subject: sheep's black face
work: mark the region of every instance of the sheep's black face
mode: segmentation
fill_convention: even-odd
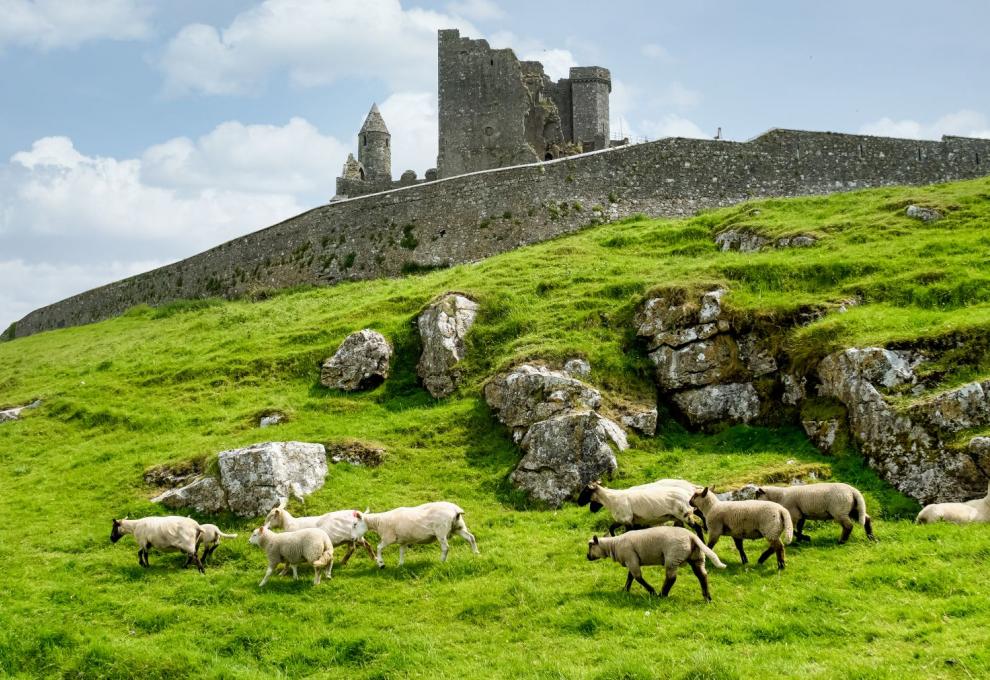
[[[758,499],[765,498],[767,495],[764,489],[762,488],[758,488],[755,494],[755,498]]]
[[[578,505],[582,507],[589,504],[593,492],[593,488],[589,486],[585,486],[582,490],[579,495],[577,501]]]
[[[605,555],[604,551],[598,541],[597,536],[588,542],[587,560],[594,561],[603,558]]]
[[[121,531],[121,525],[119,520],[114,519],[111,532],[110,539],[112,543],[116,543],[122,538],[123,534]]]

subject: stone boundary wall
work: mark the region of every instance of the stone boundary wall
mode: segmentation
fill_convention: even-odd
[[[683,216],[707,208],[730,205],[753,198],[818,194],[889,185],[932,183],[990,175],[990,140],[945,137],[940,141],[921,141],[830,133],[772,130],[746,143],[675,138],[610,149],[548,162],[473,173],[321,206],[268,228],[245,235],[187,259],[86,292],[29,313],[6,333],[17,337],[111,318],[138,304],[158,305],[179,299],[233,297],[261,289],[276,289],[301,284],[325,284],[392,276],[472,261],[581,229],[589,225],[637,213],[653,216]]]

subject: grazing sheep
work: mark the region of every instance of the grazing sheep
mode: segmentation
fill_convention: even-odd
[[[179,516],[164,516],[162,517],[150,517],[133,520],[125,518],[112,520],[111,542],[116,544],[124,535],[132,534],[139,547],[138,557],[140,566],[149,567],[148,551],[153,547],[163,552],[181,551],[187,555],[187,566],[191,560],[202,574],[205,568],[197,554],[198,546],[203,532],[198,523],[191,518]]]
[[[588,544],[587,560],[610,558],[626,567],[628,571],[625,588],[628,593],[634,578],[653,596],[657,591],[642,577],[641,566],[664,565],[666,569],[666,576],[660,595],[666,597],[674,584],[678,569],[684,562],[690,562],[693,571],[698,580],[705,600],[711,602],[705,562],[707,556],[717,568],[725,568],[719,557],[696,536],[686,529],[674,527],[655,527],[647,529],[630,531],[618,537],[594,537]]]
[[[365,512],[363,516],[369,529],[379,535],[380,541],[377,547],[376,562],[381,569],[385,566],[382,556],[383,548],[397,542],[400,547],[399,565],[403,565],[405,549],[409,545],[430,543],[435,540],[439,542],[441,547],[441,562],[446,561],[449,548],[447,539],[455,533],[467,540],[474,554],[479,553],[475,537],[468,529],[463,519],[464,511],[457,505],[447,502],[434,502],[412,507],[400,507],[386,512],[376,513]]]
[[[988,484],[987,497],[970,500],[963,503],[946,503],[930,504],[924,507],[916,518],[916,523],[925,524],[942,521],[960,524],[990,522],[990,484]]]
[[[616,527],[625,526],[627,530],[636,528],[654,526],[671,520],[679,527],[686,523],[691,524],[700,539],[704,539],[699,520],[695,518],[694,509],[690,504],[691,495],[696,489],[692,485],[690,493],[679,487],[664,482],[680,480],[661,480],[663,481],[621,489],[610,489],[601,485],[599,481],[592,482],[583,489],[578,498],[579,506],[590,505],[591,512],[597,512],[603,507],[607,507],[615,521],[609,527],[609,535],[614,537]]]
[[[221,538],[225,538],[229,539],[237,537],[237,534],[229,534],[223,533],[215,524],[201,524],[200,528],[202,531],[200,542],[203,547],[203,552],[200,559],[204,564],[207,558],[211,556],[219,544]]]
[[[763,486],[757,489],[756,498],[776,502],[787,509],[795,526],[795,536],[797,540],[810,542],[811,538],[803,533],[804,524],[807,519],[816,520],[835,519],[842,527],[842,533],[838,543],[843,544],[847,541],[853,529],[853,522],[857,522],[863,526],[868,538],[875,541],[871,518],[867,513],[864,496],[855,488],[845,483],[821,483],[807,485],[784,487]]]
[[[793,540],[793,524],[789,513],[784,507],[774,502],[757,500],[737,501],[721,501],[706,487],[692,496],[691,505],[700,508],[704,513],[709,523],[709,534],[708,547],[713,549],[723,532],[733,538],[743,564],[749,562],[743,547],[743,539],[766,538],[770,545],[757,562],[761,564],[772,554],[776,552],[778,569],[785,569],[784,544],[789,543]]]
[[[364,547],[373,561],[375,556],[369,543],[363,538],[368,528],[361,513],[356,510],[343,510],[331,512],[318,516],[294,517],[285,508],[287,499],[283,498],[267,515],[264,525],[268,528],[281,528],[288,532],[304,528],[319,528],[326,532],[335,546],[348,545],[348,549],[339,566],[345,566],[358,544]]]
[[[258,587],[263,587],[276,567],[281,563],[288,565],[293,570],[293,578],[298,578],[297,565],[301,563],[311,564],[315,570],[314,586],[319,585],[321,581],[321,570],[325,567],[326,576],[332,579],[333,553],[333,546],[329,536],[320,528],[304,528],[296,531],[276,533],[262,526],[252,532],[249,542],[262,548],[267,555],[268,567]]]

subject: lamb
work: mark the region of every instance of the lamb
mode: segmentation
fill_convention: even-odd
[[[133,520],[125,518],[112,520],[111,542],[115,544],[125,535],[132,534],[139,547],[138,556],[140,566],[149,567],[148,552],[153,547],[163,552],[181,551],[187,555],[186,566],[190,561],[196,565],[201,574],[206,572],[197,552],[203,531],[198,523],[191,518],[179,516],[164,516],[160,517],[149,517]]]
[[[265,528],[281,528],[287,531],[294,531],[304,528],[319,528],[326,532],[336,547],[346,543],[349,547],[339,566],[345,566],[358,544],[363,546],[371,559],[375,559],[371,546],[363,537],[368,529],[362,514],[356,510],[341,510],[317,516],[293,517],[286,508],[287,499],[283,498],[268,514],[264,524]]]
[[[798,540],[810,542],[811,538],[803,533],[804,524],[807,519],[816,520],[835,519],[843,528],[838,544],[843,544],[847,541],[853,529],[853,522],[861,523],[869,540],[875,541],[871,517],[867,514],[865,500],[861,492],[848,484],[840,483],[822,483],[801,486],[781,487],[766,486],[757,488],[756,499],[763,498],[778,503],[787,509],[795,526],[795,535]]]
[[[314,569],[314,587],[321,583],[321,570],[325,569],[326,576],[332,579],[333,553],[333,545],[328,535],[320,528],[304,528],[294,531],[277,533],[262,526],[254,530],[249,538],[249,542],[262,548],[266,553],[268,561],[268,568],[258,587],[263,587],[276,567],[281,563],[290,566],[293,572],[293,578],[298,578],[297,565],[301,563],[311,564]]]
[[[726,566],[712,550],[705,546],[703,541],[686,529],[674,527],[655,527],[647,529],[630,531],[618,537],[599,538],[595,535],[588,545],[587,559],[591,561],[609,557],[626,567],[628,571],[625,588],[628,593],[634,578],[653,596],[657,591],[642,577],[641,566],[664,565],[666,569],[666,577],[660,593],[661,597],[667,597],[675,581],[678,569],[684,562],[690,562],[693,571],[698,580],[705,600],[711,602],[705,562],[707,556],[718,569]]]
[[[610,489],[603,486],[597,481],[588,484],[579,496],[577,503],[581,506],[590,504],[590,512],[596,512],[603,507],[607,507],[615,520],[609,527],[609,535],[614,537],[616,527],[625,526],[627,530],[644,526],[654,526],[671,520],[679,527],[686,523],[691,524],[700,539],[704,540],[704,535],[690,503],[691,494],[697,489],[688,483],[677,480],[662,480],[653,483],[631,487],[626,489]],[[691,486],[691,493],[686,492],[683,488],[668,484],[671,481]]]
[[[960,524],[990,522],[990,484],[988,484],[987,497],[970,500],[963,503],[946,503],[930,504],[924,507],[915,519],[917,524],[926,524],[942,521]]]
[[[766,538],[770,545],[757,562],[761,564],[772,554],[776,553],[779,571],[785,568],[784,544],[790,543],[793,539],[793,526],[790,514],[784,507],[774,502],[758,500],[736,501],[720,501],[710,488],[706,487],[692,496],[691,505],[700,508],[704,513],[709,523],[709,534],[708,547],[713,549],[723,532],[732,536],[743,564],[749,562],[743,547],[743,539]]]
[[[448,538],[455,533],[465,539],[470,545],[473,553],[478,554],[476,539],[468,529],[463,519],[464,511],[455,504],[447,502],[433,502],[413,507],[400,507],[383,513],[373,513],[365,512],[363,516],[369,530],[373,531],[379,535],[380,541],[377,547],[376,561],[380,569],[384,567],[382,552],[384,548],[396,542],[400,545],[399,565],[403,565],[406,546],[429,543],[435,540],[439,542],[441,547],[441,562],[445,562],[449,551]]]
[[[202,531],[200,542],[203,547],[203,552],[200,559],[205,565],[206,558],[211,556],[220,542],[221,537],[226,539],[236,538],[238,534],[227,534],[223,532],[214,524],[201,524],[200,527]]]

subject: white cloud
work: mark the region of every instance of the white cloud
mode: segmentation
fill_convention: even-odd
[[[651,140],[667,137],[679,137],[709,139],[714,135],[705,132],[692,121],[676,114],[668,114],[656,120],[645,120],[640,123],[637,134]]]
[[[0,46],[15,45],[49,50],[60,48],[72,48],[86,42],[103,39],[122,40],[135,40],[147,37],[150,32],[148,20],[152,7],[144,0],[0,0]]]
[[[521,38],[508,31],[500,31],[493,34],[489,39],[489,44],[494,48],[498,49],[511,48],[520,60],[527,61],[539,61],[544,65],[546,74],[552,79],[557,80],[568,77],[570,67],[579,65],[570,50],[558,48],[548,48],[541,41]]]
[[[71,295],[163,265],[165,261],[151,260],[127,262],[114,261],[86,264],[29,263],[21,259],[0,261],[0,333],[11,323],[22,318],[31,311]]]
[[[489,21],[503,18],[505,15],[504,11],[495,3],[490,0],[458,0],[448,4],[447,9],[452,14],[476,21]]]
[[[324,0],[268,0],[237,15],[228,27],[222,29],[202,24],[191,24],[181,29],[169,43],[160,61],[166,80],[166,93],[200,92],[208,94],[240,94],[258,91],[274,72],[285,71],[294,84],[305,87],[323,85],[344,77],[384,80],[394,88],[414,86],[435,87],[437,48],[437,30],[441,28],[460,28],[472,36],[479,33],[467,21],[459,17],[417,8],[403,9],[398,0]]]
[[[990,119],[984,114],[966,109],[942,116],[930,124],[908,119],[896,120],[886,117],[862,126],[859,131],[863,134],[915,139],[939,139],[943,135],[951,135],[990,138]]]
[[[671,109],[682,110],[694,108],[701,102],[702,96],[699,91],[690,89],[686,87],[678,81],[674,81],[661,90],[652,97],[650,105],[652,109]]]
[[[392,162],[393,176],[397,179],[404,170],[411,169],[417,171],[418,177],[422,178],[426,169],[435,167],[438,147],[438,119],[436,94],[427,92],[405,92],[391,95],[379,108],[392,136]]]
[[[335,138],[323,135],[305,119],[294,117],[285,126],[263,125],[246,125],[237,121],[224,122],[194,142],[186,137],[178,137],[147,149],[141,158],[141,178],[149,184],[168,187],[202,189],[221,186],[228,190],[262,193],[292,194],[318,201],[332,195],[334,183],[349,149]]]

